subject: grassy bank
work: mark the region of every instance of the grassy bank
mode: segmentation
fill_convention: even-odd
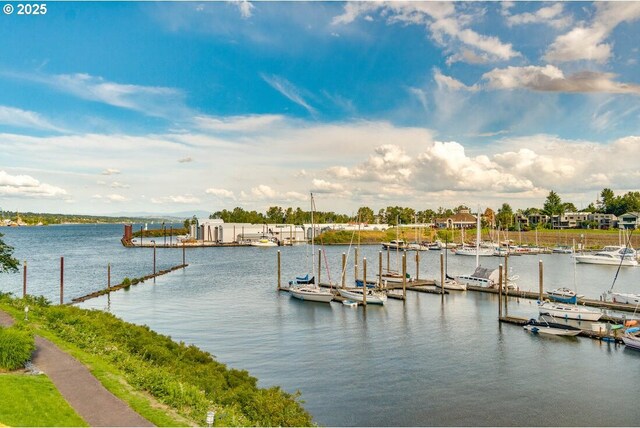
[[[578,229],[556,230],[540,229],[537,233],[533,231],[521,232],[500,232],[499,241],[509,239],[518,244],[537,245],[547,247],[552,247],[556,245],[571,245],[575,239],[576,244],[582,242],[587,249],[598,249],[608,245],[617,245],[619,241],[618,230],[592,230]],[[415,240],[417,235],[417,241],[433,241],[437,239],[444,241],[462,243],[463,239],[467,242],[475,241],[476,229],[470,229],[463,232],[459,230],[432,230],[426,229],[400,228],[397,233],[395,228],[384,231],[368,231],[360,233],[360,244],[376,244],[398,238],[409,242]],[[327,231],[317,238],[317,243],[330,244],[348,244],[352,241],[355,245],[358,240],[358,232],[348,231]],[[482,228],[481,235],[483,240],[498,240],[497,232]],[[640,247],[640,233],[632,235],[631,245],[634,249]]]
[[[0,374],[0,395],[2,399],[0,407],[0,423],[9,426],[87,426],[86,422],[80,418],[59,393],[51,381],[45,375]]]
[[[0,307],[21,320],[25,303],[29,305],[29,323],[34,332],[48,338],[89,367],[92,372],[110,391],[130,404],[133,409],[158,426],[196,425],[204,426],[207,410],[216,411],[216,426],[308,426],[312,424],[311,417],[300,405],[297,394],[289,394],[276,387],[266,389],[257,387],[257,380],[243,370],[228,369],[225,365],[215,361],[211,355],[193,346],[174,342],[168,337],[154,332],[147,327],[127,323],[108,313],[67,306],[49,306],[42,298],[13,299],[6,295],[0,295]]]

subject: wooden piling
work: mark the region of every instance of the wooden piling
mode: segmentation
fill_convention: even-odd
[[[358,277],[358,264],[359,254],[359,250],[356,246],[355,250],[354,265],[354,284]]]
[[[341,286],[344,290],[346,279],[345,281],[346,271],[346,253],[343,252],[342,255],[342,261],[341,280]]]
[[[366,299],[367,293],[366,274],[366,270],[367,266],[366,261],[366,257],[364,257],[363,260],[363,305],[366,306],[367,304],[367,297]]]
[[[444,294],[445,286],[444,288],[445,283],[445,279],[444,262],[444,255],[441,251],[440,256],[440,268],[441,288],[441,294],[445,295]]]
[[[419,280],[419,251],[416,251],[415,259],[416,265],[416,275],[415,279],[416,281]]]
[[[321,280],[321,271],[322,253],[322,249],[318,250],[318,266],[317,279],[317,283],[320,284]]]
[[[499,319],[503,318],[502,317],[502,292],[503,272],[503,268],[502,264],[500,264],[498,270],[499,268],[499,285],[498,289],[499,299],[498,298],[499,304]]]
[[[387,248],[387,272],[391,271],[390,270],[390,250],[388,246]]]
[[[406,275],[407,271],[406,256],[406,251],[403,252],[402,261],[402,266],[403,286],[403,300],[406,300]]]
[[[281,252],[279,249],[277,252],[277,290],[280,290],[281,288]]]
[[[543,261],[539,259],[539,301],[543,302]]]
[[[110,263],[108,263],[107,270],[107,290],[110,290],[111,286],[111,270]]]
[[[504,301],[505,309],[505,316],[508,316],[508,276],[509,278],[508,271],[508,261],[509,257],[508,253],[505,257],[504,276],[503,274],[504,282],[504,293],[505,297]]]
[[[378,266],[378,286],[381,290],[383,288],[382,273],[382,251],[379,251]]]
[[[170,246],[172,246],[172,242],[173,230],[173,226],[170,226]]]
[[[185,243],[183,240],[182,251],[182,265],[186,267],[186,263],[185,261],[186,257],[185,252]]]
[[[60,260],[60,303],[62,306],[64,299],[64,257],[61,257]]]
[[[154,239],[153,244],[153,269],[154,281],[155,283],[156,267],[156,243]]]
[[[27,293],[27,261],[25,260],[23,264],[23,298],[25,298]]]

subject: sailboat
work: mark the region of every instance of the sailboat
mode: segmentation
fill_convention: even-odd
[[[580,306],[576,303],[572,304],[548,301],[539,302],[538,310],[541,315],[550,315],[557,318],[572,319],[591,321],[596,321],[600,319],[602,315],[602,312],[591,309],[584,306]],[[576,263],[574,258],[574,290],[576,287]]]
[[[315,229],[313,219],[313,215],[315,207],[313,195],[311,192],[311,233],[312,273],[302,277],[298,277],[289,283],[289,289],[291,296],[297,299],[318,302],[329,303],[334,297],[333,293],[329,290],[322,289],[317,285],[315,283],[315,264],[314,260],[315,256],[314,242],[315,234]]]
[[[401,283],[405,280],[401,272],[389,270],[389,268],[387,265],[387,271],[382,274],[379,279],[380,284],[387,282],[396,283]],[[392,240],[391,242],[395,242],[403,244],[402,248],[404,248],[404,241],[399,239],[399,217],[397,217],[396,234],[396,240]],[[396,266],[400,266],[399,249],[402,247],[399,245],[395,245],[396,255]],[[406,281],[409,282],[411,278],[409,273],[406,273]],[[387,250],[394,247],[387,246]]]
[[[445,268],[444,285],[444,289],[466,291],[467,285],[463,283],[459,283],[455,278],[448,275],[448,252],[445,251],[444,256],[445,254]],[[440,278],[435,278],[434,281],[436,287],[442,287],[442,282]],[[448,244],[448,235],[446,238]]]
[[[455,281],[459,284],[465,285],[465,290],[467,285],[491,288],[496,285],[498,281],[497,273],[497,269],[493,270],[487,269],[481,267],[479,261],[480,254],[479,249],[479,245],[481,237],[480,222],[480,208],[478,207],[476,230],[476,245],[475,249],[476,263],[476,268],[473,274],[469,275],[459,275],[455,277]]]
[[[603,293],[603,300],[609,300],[616,303],[632,304],[639,305],[640,303],[640,294],[632,293],[628,293],[614,292],[613,289],[619,273],[621,268],[624,264],[624,260],[622,258],[619,262],[618,267],[611,286],[610,289]],[[625,247],[621,247],[625,249],[630,248],[630,242],[633,229],[629,234]]]

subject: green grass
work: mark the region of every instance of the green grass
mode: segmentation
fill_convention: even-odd
[[[257,387],[257,380],[243,370],[230,369],[196,347],[178,343],[143,326],[127,323],[106,312],[85,310],[67,306],[49,306],[29,297],[27,302],[22,299],[13,299],[0,293],[0,307],[19,319],[25,303],[30,305],[29,323],[36,333],[48,338],[87,366],[107,389],[130,404],[140,414],[158,426],[204,425],[207,410],[216,410],[216,425],[233,426],[312,426],[311,416],[301,407],[297,394],[290,394],[275,387],[266,389]]]
[[[15,370],[23,367],[26,362],[30,360],[32,353],[35,349],[34,339],[33,335],[30,331],[22,330],[13,327],[7,328],[0,327],[0,369]]]
[[[43,375],[4,374],[0,376],[0,423],[9,426],[87,426],[86,422],[80,418],[59,393],[49,378]]]

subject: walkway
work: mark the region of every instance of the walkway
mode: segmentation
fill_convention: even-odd
[[[33,355],[32,361],[36,367],[47,375],[70,405],[91,426],[140,426],[148,427],[153,425],[134,411],[125,403],[110,392],[93,376],[85,366],[70,355],[64,352],[54,344],[46,339],[36,335],[35,339],[36,349]],[[11,316],[0,310],[0,326],[10,326],[14,322]]]

